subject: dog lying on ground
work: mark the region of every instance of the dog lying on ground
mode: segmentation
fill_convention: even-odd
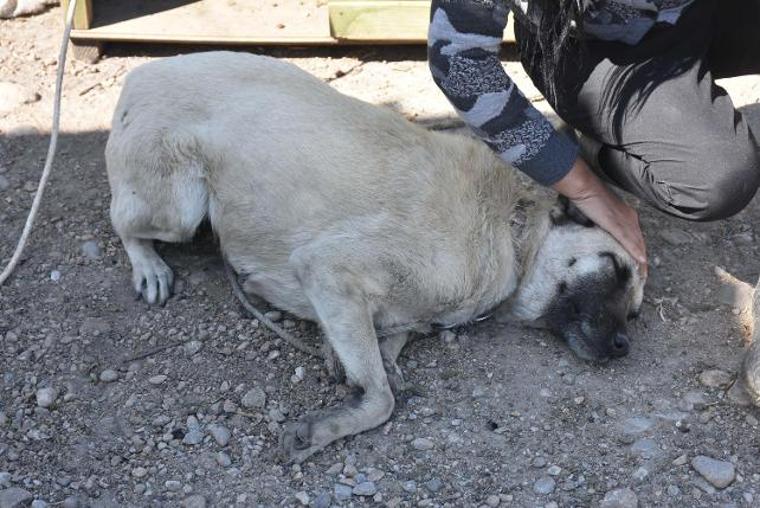
[[[134,288],[149,303],[165,303],[172,287],[172,271],[154,250],[153,241],[178,242],[189,240],[204,217],[209,219],[226,258],[248,291],[299,317],[319,322],[351,385],[359,388],[360,397],[342,407],[309,414],[285,428],[281,443],[289,458],[299,462],[338,438],[368,430],[387,421],[395,405],[387,371],[397,371],[396,360],[408,337],[406,331],[378,340],[377,331],[413,322],[449,326],[469,321],[499,306],[511,319],[541,324],[564,338],[571,349],[582,358],[599,359],[627,354],[626,321],[639,311],[644,285],[632,259],[613,238],[566,207],[531,197],[528,188],[479,140],[418,128],[396,113],[344,96],[297,67],[272,58],[232,52],[211,52],[163,59],[143,65],[129,74],[117,106],[105,153],[112,196],[111,219],[132,263]]]

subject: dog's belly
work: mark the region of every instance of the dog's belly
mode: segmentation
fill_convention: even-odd
[[[285,266],[278,270],[267,269],[248,274],[242,285],[244,291],[249,294],[258,296],[265,299],[273,305],[302,319],[316,321],[317,317],[312,306],[304,292],[296,276],[295,271]]]

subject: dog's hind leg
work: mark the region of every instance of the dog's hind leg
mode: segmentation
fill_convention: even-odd
[[[208,212],[208,190],[199,165],[187,156],[168,153],[164,146],[142,146],[137,148],[119,139],[109,140],[106,156],[112,194],[111,209],[111,219],[115,230],[122,240],[132,266],[132,281],[135,291],[147,302],[164,304],[170,295],[173,281],[173,272],[154,249],[153,241],[179,242],[191,239],[201,221]]]
[[[381,424],[389,418],[394,408],[394,398],[387,378],[374,329],[370,307],[365,294],[361,276],[355,275],[344,266],[340,267],[300,263],[299,276],[303,287],[312,304],[330,342],[345,370],[348,383],[358,388],[359,396],[339,407],[308,414],[286,428],[281,439],[282,449],[291,460],[300,462],[339,438],[368,430]]]
[[[426,392],[422,387],[405,381],[403,374],[397,362],[402,349],[407,345],[411,332],[404,332],[386,337],[379,344],[385,370],[387,374],[388,380],[394,394],[400,400],[413,396],[425,396]]]
[[[394,394],[398,396],[402,392],[407,391],[407,385],[404,380],[403,375],[397,363],[398,356],[408,340],[410,333],[404,332],[384,337],[379,344],[381,354],[390,385]]]

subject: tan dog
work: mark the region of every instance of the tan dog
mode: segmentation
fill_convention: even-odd
[[[245,281],[244,288],[299,317],[319,321],[351,384],[361,389],[361,399],[342,407],[308,415],[286,429],[282,443],[290,458],[299,462],[340,437],[368,430],[388,420],[395,401],[384,365],[391,370],[408,334],[402,333],[379,342],[375,330],[418,321],[446,326],[466,322],[502,304],[513,319],[542,323],[563,337],[579,356],[596,359],[623,355],[629,350],[624,323],[641,305],[643,284],[626,252],[607,234],[541,199],[532,199],[510,169],[478,140],[424,130],[390,111],[345,96],[294,66],[271,58],[231,52],[214,52],[163,59],[139,67],[128,76],[115,113],[105,155],[112,193],[111,218],[132,262],[134,287],[149,303],[164,303],[170,295],[173,273],[153,248],[153,240],[176,242],[189,240],[204,217],[209,218],[229,262]]]

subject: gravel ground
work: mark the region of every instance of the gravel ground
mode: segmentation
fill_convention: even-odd
[[[634,325],[631,355],[599,367],[576,360],[564,345],[546,333],[487,322],[412,343],[399,360],[408,381],[424,387],[428,394],[399,403],[390,421],[381,428],[338,442],[300,466],[285,466],[277,457],[277,442],[283,422],[343,399],[348,387],[332,384],[321,362],[293,350],[245,315],[231,297],[211,231],[203,230],[190,245],[162,245],[160,250],[177,274],[176,294],[164,308],[149,308],[131,295],[128,260],[110,226],[103,152],[110,117],[125,73],[143,61],[189,49],[118,46],[95,66],[73,62],[66,75],[62,140],[55,170],[25,261],[0,294],[0,506],[69,506],[483,506],[760,506],[759,412],[730,405],[724,394],[744,350],[734,309],[722,301],[713,271],[716,264],[750,282],[758,278],[758,200],[737,217],[717,224],[686,224],[642,206],[641,213],[652,264],[642,316]],[[0,22],[0,258],[8,259],[24,221],[47,148],[60,12],[55,9],[41,16]],[[451,110],[431,81],[420,47],[268,51],[298,64],[348,94],[391,107],[422,123],[451,120]],[[723,81],[735,102],[756,112],[760,102],[760,77],[753,76]],[[285,314],[274,318],[309,341],[319,336],[316,327]],[[507,55],[505,63],[540,108],[548,110],[513,58]]]

